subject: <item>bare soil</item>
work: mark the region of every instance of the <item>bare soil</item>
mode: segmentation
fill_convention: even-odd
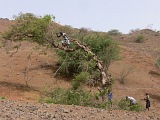
[[[80,117],[73,117],[72,119],[107,119],[114,119],[114,118],[119,120],[124,119],[160,119],[160,69],[155,67],[155,63],[158,57],[160,57],[160,35],[154,31],[148,30],[142,30],[138,32],[133,34],[117,36],[113,38],[120,43],[121,55],[121,59],[112,63],[108,71],[113,75],[114,80],[114,84],[112,88],[113,100],[119,100],[124,97],[128,95],[133,97],[145,107],[145,101],[139,100],[144,98],[146,92],[150,94],[151,100],[151,106],[150,111],[144,111],[139,113],[115,110],[108,112],[108,110],[102,110],[91,108],[68,106],[58,105],[60,106],[54,105],[50,108],[54,110],[49,114],[55,114],[54,109],[56,108],[64,113],[61,114],[66,114],[72,113],[68,111],[76,111],[73,113]],[[0,60],[0,96],[5,98],[9,101],[15,101],[15,104],[18,104],[18,101],[25,106],[27,101],[30,104],[35,104],[39,99],[41,95],[41,92],[58,86],[63,87],[69,87],[70,85],[68,81],[62,77],[55,77],[54,74],[56,71],[56,64],[57,57],[55,53],[47,49],[47,54],[43,51],[46,49],[41,46],[40,45],[40,49],[35,49],[36,44],[26,42],[22,42],[18,52],[12,47],[20,43],[15,43],[7,42],[5,47],[0,48],[1,55]],[[0,19],[0,33],[3,33],[11,24],[9,20]],[[126,79],[122,85],[120,82],[120,77],[122,72],[130,70],[129,69],[133,71],[126,77]],[[145,36],[145,43],[134,43],[135,36],[141,34]],[[40,105],[36,103],[36,106],[39,105],[40,108],[42,106]],[[1,101],[2,107],[4,102]],[[92,111],[97,111],[95,112],[92,115]],[[28,59],[30,55],[32,59]],[[0,39],[3,40],[1,36],[0,34]],[[27,82],[28,86],[25,86]]]

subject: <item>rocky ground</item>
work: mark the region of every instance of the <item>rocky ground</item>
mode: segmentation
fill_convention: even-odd
[[[88,107],[84,107],[72,105],[68,106],[64,105],[56,105],[44,104],[29,102],[20,101],[6,100],[1,100],[0,103],[0,120],[130,120],[151,120],[149,119],[156,120],[160,120],[160,112],[152,110],[150,111],[145,111],[137,112],[129,111],[109,110],[93,108]]]

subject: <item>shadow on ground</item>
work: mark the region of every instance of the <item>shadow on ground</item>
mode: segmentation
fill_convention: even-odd
[[[39,92],[39,90],[33,87],[27,86],[19,83],[15,83],[3,81],[0,81],[0,86],[2,86],[14,89],[24,92],[26,91],[29,92],[33,91],[38,92]]]

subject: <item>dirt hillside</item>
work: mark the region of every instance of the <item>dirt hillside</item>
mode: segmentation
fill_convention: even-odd
[[[150,119],[160,119],[160,82],[160,69],[155,68],[155,63],[158,57],[160,57],[160,34],[151,30],[146,29],[133,33],[114,37],[114,40],[118,41],[120,45],[121,51],[121,59],[112,63],[109,70],[115,80],[112,90],[114,100],[123,98],[127,95],[132,96],[138,101],[145,107],[145,101],[141,101],[140,99],[144,98],[146,92],[150,94],[151,100],[151,109],[149,112],[135,113],[130,113],[123,111],[114,111],[110,114],[105,110],[102,112],[96,112],[95,116],[93,112],[93,118],[101,113],[106,114],[103,118],[103,114],[100,118],[96,117],[94,119],[103,119],[107,118],[107,116],[111,115],[110,119],[114,118],[116,115],[115,119],[124,119],[124,115],[128,116],[126,119],[130,119],[129,115],[130,116],[133,116],[133,119],[139,118]],[[38,101],[40,96],[40,92],[45,90],[59,86],[63,87],[67,87],[70,85],[67,81],[60,77],[54,77],[55,69],[55,62],[57,58],[56,54],[49,50],[48,50],[46,55],[44,52],[44,48],[36,49],[36,44],[26,42],[22,42],[22,44],[17,53],[14,52],[17,50],[12,47],[20,43],[15,43],[7,42],[5,47],[0,48],[1,55],[0,60],[0,96],[12,101],[16,101],[15,103],[18,104],[17,101],[32,102],[31,103]],[[94,109],[88,108],[69,106],[62,106],[63,112],[68,114],[70,110],[73,111],[75,110],[77,113],[86,111],[87,108],[90,112],[92,115],[92,111],[98,111]],[[7,30],[10,25],[10,21],[6,19],[0,19],[0,33],[2,33]],[[119,79],[122,72],[129,70],[133,71],[126,78],[123,85]],[[145,36],[145,43],[135,43],[134,40],[135,36],[140,34]],[[91,119],[87,114],[86,115],[86,119]],[[27,71],[27,69],[31,69],[31,71]],[[30,86],[26,87],[26,83]],[[1,41],[3,40],[0,34]],[[32,55],[31,59],[28,58]],[[2,43],[0,42],[0,47]],[[23,104],[26,105],[26,103]]]

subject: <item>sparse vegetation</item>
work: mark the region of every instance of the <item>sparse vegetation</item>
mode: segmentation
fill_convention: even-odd
[[[0,96],[1,101],[2,100],[6,99],[6,97],[4,96]]]
[[[118,31],[120,30],[113,29],[109,31],[108,30],[108,34],[114,36],[120,35],[122,33]]]
[[[134,29],[130,30],[130,34],[135,33],[140,31],[140,29],[138,28],[136,29]]]
[[[131,111],[134,111],[138,112],[142,111],[142,105],[139,103],[136,104],[129,107],[130,112]]]
[[[58,88],[54,90],[50,89],[51,88],[46,88],[47,94],[45,94],[45,97],[40,99],[41,102],[70,105],[75,104],[73,105],[87,106],[101,108],[105,108],[109,109],[107,107],[109,103],[106,101],[105,103],[97,99],[105,94],[103,92],[99,94],[100,93],[93,94],[87,92],[80,88],[82,88],[84,84],[90,84],[96,85],[99,80],[100,73],[101,72],[96,69],[96,62],[90,58],[94,57],[92,55],[87,53],[80,49],[73,52],[68,52],[66,53],[65,51],[57,50],[56,51],[60,58],[56,67],[59,67],[56,73],[60,73],[60,75],[64,75],[64,77],[69,77],[71,81],[72,87],[72,89],[64,89]],[[45,28],[47,28],[43,31],[45,34],[36,39],[32,34],[22,33],[22,38],[18,36],[21,35],[21,34],[17,34],[17,36],[10,36],[11,34],[9,32],[5,34],[4,35],[3,37],[7,39],[11,39],[14,41],[19,41],[25,40],[32,41],[36,42],[41,45],[44,45],[49,44],[45,40],[46,36],[51,39],[55,37],[54,34],[57,31],[61,30],[66,32],[68,36],[73,37],[79,40],[82,45],[84,45],[89,46],[89,47],[103,62],[107,71],[109,66],[112,62],[113,61],[118,59],[118,54],[119,50],[118,48],[118,44],[112,41],[112,40],[107,34],[103,33],[96,32],[85,29],[81,29],[80,33],[79,30],[75,30],[70,26],[66,26],[57,29],[53,24],[52,26],[52,30],[46,25]],[[129,104],[123,99],[117,103],[113,103],[116,109],[124,110],[137,111],[137,112],[142,110],[142,106],[139,103],[133,106],[128,107]],[[128,69],[123,69],[121,73],[120,74],[120,83],[124,84],[127,79],[125,78],[134,71],[133,70],[132,68],[126,68]],[[28,85],[28,83],[31,79],[34,76],[29,76],[28,71],[31,66],[30,61],[32,56],[28,56],[28,64],[24,67],[26,67],[26,73],[24,74],[25,78],[26,85]],[[160,59],[157,59],[156,63],[155,63],[158,68],[160,68]],[[144,38],[143,37],[138,38],[138,35],[137,37],[138,41],[142,42]],[[75,45],[71,43],[71,48],[75,48]],[[6,99],[6,97],[2,96],[4,97],[0,97],[0,99]],[[40,17],[34,16],[40,19],[44,17]],[[57,44],[59,42],[61,40],[57,40]],[[14,64],[13,60],[10,64]],[[47,31],[51,34],[46,34]],[[116,31],[111,31],[111,33],[113,32],[114,33]],[[117,34],[110,34],[113,35],[119,35]],[[23,32],[25,31],[23,27]],[[50,25],[50,22],[47,24]],[[13,28],[16,27],[15,25]],[[28,22],[31,23],[33,22]],[[38,29],[40,28],[35,28]],[[15,58],[10,58],[13,59]]]
[[[127,100],[122,98],[118,103],[118,107],[119,109],[124,110],[134,111],[138,112],[142,110],[142,105],[139,103],[134,104],[136,105],[129,106],[129,102],[125,101]]]
[[[130,74],[134,72],[133,68],[131,67],[127,68],[124,68],[120,74],[120,76],[119,80],[121,84],[124,84],[126,80],[126,77]]]
[[[107,109],[112,109],[109,106],[110,103],[106,100],[102,101],[98,99],[98,97],[105,93],[99,94],[97,93],[93,94],[86,92],[82,90],[77,90],[67,89],[67,90],[60,88],[56,88],[53,92],[49,92],[48,95],[48,97],[40,99],[40,102],[50,103],[59,104],[72,105],[87,106],[91,107]],[[113,102],[114,109],[126,110],[131,111],[136,111],[138,112],[142,110],[142,105],[140,103],[134,104],[136,105],[129,106],[129,102],[122,98],[120,101]]]
[[[159,69],[160,67],[160,58],[158,58],[156,62],[156,65]]]
[[[90,106],[92,103],[93,95],[89,93],[85,92],[81,90],[77,91],[78,90],[70,90],[72,89],[65,90],[60,88],[56,88],[52,93],[50,93],[49,97],[40,99],[40,102],[52,103],[56,104],[60,104],[73,105],[71,104],[75,105],[86,106]]]
[[[143,35],[138,35],[135,40],[136,43],[143,43],[144,41],[145,40]]]

